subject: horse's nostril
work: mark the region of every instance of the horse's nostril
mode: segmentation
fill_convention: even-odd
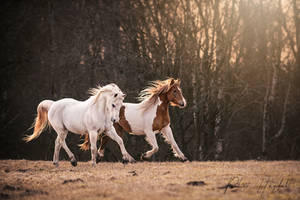
[[[180,106],[184,106],[184,103],[181,103]]]

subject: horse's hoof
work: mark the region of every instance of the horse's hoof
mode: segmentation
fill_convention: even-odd
[[[58,162],[53,162],[53,164],[56,168],[57,167],[59,166]]]
[[[129,161],[125,159],[122,159],[122,163],[124,164],[128,164]]]
[[[77,166],[77,160],[73,160],[72,162],[71,160],[71,165],[75,167]]]
[[[103,158],[98,155],[96,158],[96,162],[98,165],[99,161],[100,163],[102,159]]]
[[[181,162],[185,162],[189,161],[186,157],[182,159],[181,158]]]
[[[141,161],[150,161],[150,158],[145,157],[146,155],[146,153],[143,153],[140,158]]]
[[[143,161],[144,159],[144,155],[143,153],[140,157],[140,160]]]

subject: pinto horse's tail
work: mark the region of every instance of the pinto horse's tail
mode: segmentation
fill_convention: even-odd
[[[79,146],[81,150],[85,151],[89,150],[90,147],[89,136],[88,134],[85,134],[84,142],[83,143],[78,145]]]
[[[54,102],[55,101],[49,100],[44,100],[38,105],[37,110],[37,116],[31,128],[34,128],[34,130],[33,134],[25,136],[23,139],[24,141],[28,142],[40,136],[40,135],[45,128],[48,127],[49,124],[48,119],[48,112],[51,106]]]

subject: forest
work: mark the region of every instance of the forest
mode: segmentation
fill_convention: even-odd
[[[51,160],[56,136],[53,130],[46,131],[36,140],[26,144],[22,139],[24,135],[32,133],[31,126],[36,115],[37,104],[45,99],[57,100],[68,97],[83,100],[88,98],[88,89],[100,84],[116,83],[126,95],[125,102],[138,102],[137,97],[140,91],[147,86],[149,81],[165,79],[169,77],[180,78],[184,97],[187,101],[187,107],[180,109],[176,107],[170,107],[171,125],[176,142],[188,159],[201,161],[216,160],[296,160],[300,158],[300,1],[296,0],[137,0],[123,1],[119,0],[37,1],[11,1],[1,1],[0,15],[1,23],[1,94],[0,99],[1,107],[0,158],[42,160]],[[126,148],[137,160],[140,154],[151,149],[142,136],[133,136],[126,133],[123,138]],[[67,144],[80,161],[90,160],[90,153],[81,151],[77,145],[83,141],[80,136],[68,133]],[[153,156],[152,161],[176,161],[169,146],[158,133],[159,151]],[[121,157],[120,149],[115,142],[109,142],[105,155],[105,161],[118,161]],[[61,153],[61,159],[67,159],[67,154]]]

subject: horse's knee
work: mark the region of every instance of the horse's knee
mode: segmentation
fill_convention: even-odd
[[[98,154],[97,153],[97,148],[92,145],[91,147],[91,151],[92,155]]]
[[[120,140],[117,140],[118,145],[120,146],[124,146],[123,140],[122,139],[118,139]]]
[[[99,149],[98,151],[98,155],[101,157],[104,157],[104,149]]]
[[[56,144],[58,145],[62,145],[65,140],[64,139],[64,138],[58,136],[55,141]]]

